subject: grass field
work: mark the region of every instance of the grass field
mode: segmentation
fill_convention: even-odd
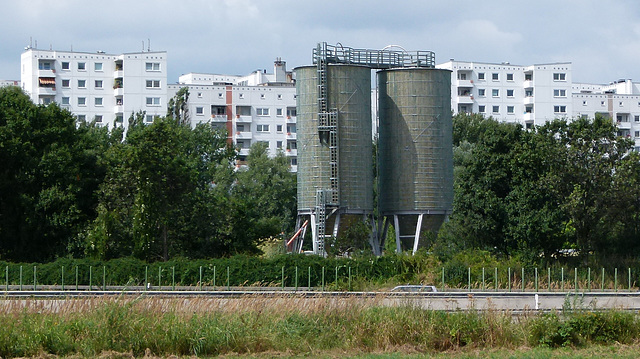
[[[315,300],[305,300],[293,294],[273,300],[250,296],[241,301],[213,300],[202,298],[167,298],[131,297],[70,299],[57,301],[27,300],[3,300],[0,307],[0,354],[3,358],[40,356],[121,358],[126,357],[210,356],[305,357],[409,358],[416,357],[455,358],[539,358],[636,357],[640,349],[640,319],[636,313],[613,311],[596,312],[570,311],[539,315],[533,313],[517,316],[502,312],[441,312],[410,307],[383,307],[377,297],[368,300],[319,298]]]

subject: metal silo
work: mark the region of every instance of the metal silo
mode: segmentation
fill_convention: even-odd
[[[319,66],[308,66],[296,68],[297,111],[298,179],[298,228],[302,217],[310,217],[313,237],[313,249],[315,254],[324,254],[324,241],[326,237],[337,236],[340,229],[340,217],[347,215],[370,216],[373,210],[373,180],[371,110],[371,68],[364,66],[337,64],[327,64],[322,71]],[[326,91],[326,99],[323,98],[322,91]],[[295,245],[301,247],[301,242]],[[294,248],[298,251],[302,248]]]
[[[378,72],[379,133],[378,170],[379,192],[378,196],[379,216],[385,220],[382,235],[386,234],[390,220],[394,221],[397,250],[411,246],[414,254],[418,247],[421,232],[428,231],[437,232],[443,222],[452,211],[453,193],[453,169],[450,71],[431,68],[396,68]]]

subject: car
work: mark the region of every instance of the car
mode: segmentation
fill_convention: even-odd
[[[437,288],[435,286],[431,285],[399,285],[390,290],[392,291],[390,292],[412,292],[416,293],[431,292],[437,292]]]

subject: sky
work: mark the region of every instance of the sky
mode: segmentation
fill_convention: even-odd
[[[20,80],[20,56],[26,46],[66,51],[94,52],[100,50],[112,55],[143,50],[168,51],[168,82],[175,83],[180,75],[191,72],[244,75],[258,69],[273,70],[273,60],[279,57],[286,61],[288,69],[311,64],[312,50],[319,41],[357,48],[381,49],[388,45],[398,45],[409,51],[434,50],[437,63],[455,60],[526,65],[559,62],[573,62],[573,82],[607,83],[620,79],[631,79],[640,82],[640,1],[636,0],[397,0],[393,1],[365,0],[113,0],[0,0],[3,15],[0,24],[0,80]]]

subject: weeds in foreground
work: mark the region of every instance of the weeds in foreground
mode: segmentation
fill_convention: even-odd
[[[233,299],[130,297],[94,299],[72,299],[56,301],[26,300],[21,307],[6,300],[0,308],[0,357],[36,356],[43,353],[61,356],[78,355],[94,357],[103,353],[124,353],[129,356],[156,355],[185,355],[208,356],[235,353],[274,353],[309,354],[329,352],[358,353],[386,353],[409,348],[418,353],[435,353],[461,350],[513,349],[523,347],[553,348],[578,347],[610,343],[632,344],[640,340],[640,320],[636,314],[617,311],[592,312],[572,311],[515,317],[508,313],[492,311],[447,312],[426,310],[414,306],[386,307],[382,298],[349,298],[340,300],[331,298],[307,298],[292,295],[273,298],[251,297]]]

